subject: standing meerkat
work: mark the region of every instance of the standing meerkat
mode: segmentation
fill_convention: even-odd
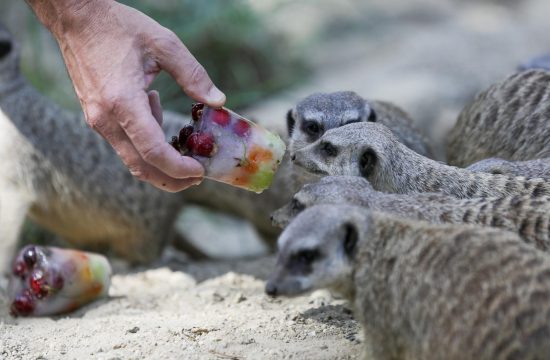
[[[320,288],[326,288],[345,297],[352,303],[355,315],[364,327],[367,358],[379,360],[416,359],[478,360],[546,359],[550,351],[550,260],[545,254],[522,242],[515,234],[498,229],[451,225],[435,225],[422,222],[412,222],[377,213],[359,207],[339,205],[319,205],[305,210],[282,233],[278,242],[279,252],[276,268],[266,285],[268,295],[296,295]]]
[[[375,123],[355,123],[327,131],[323,136],[314,143],[291,154],[294,163],[315,174],[324,175],[342,175],[361,176],[367,179],[377,191],[400,193],[438,192],[460,198],[487,197],[501,197],[513,195],[529,195],[533,197],[550,196],[550,184],[541,179],[527,179],[523,178],[472,172],[465,169],[449,166],[422,156],[400,143],[396,137],[385,126]]]
[[[488,158],[475,163],[467,167],[468,170],[475,172],[484,172],[494,174],[501,174],[515,176],[522,176],[529,179],[532,178],[541,178],[550,181],[550,158],[521,161],[510,161],[499,158]]]
[[[300,191],[295,194],[290,202],[272,214],[273,225],[283,228],[302,211],[312,206],[324,204],[342,204],[355,205],[409,219],[421,220],[436,224],[471,224],[495,227],[517,233],[525,242],[531,244],[544,251],[550,252],[550,197],[534,198],[519,195],[501,198],[483,198],[459,199],[438,193],[396,194],[378,192],[363,178],[355,176],[328,176],[322,178],[319,182],[305,185]]]
[[[486,158],[497,157],[509,160],[529,160],[550,157],[550,70],[538,69],[531,69],[525,71],[521,71],[490,87],[485,91],[477,95],[473,102],[466,106],[460,114],[454,127],[448,135],[447,156],[448,162],[453,165],[463,167]]]

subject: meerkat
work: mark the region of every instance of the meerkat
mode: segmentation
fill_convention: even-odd
[[[438,193],[396,194],[377,192],[364,178],[355,176],[328,176],[322,178],[319,182],[305,185],[300,191],[295,194],[290,202],[272,214],[273,225],[283,228],[302,211],[313,206],[323,204],[344,204],[355,205],[409,219],[421,220],[436,224],[471,224],[495,227],[517,233],[524,241],[544,251],[550,251],[550,197],[534,198],[519,195],[500,198],[484,198],[460,199]]]
[[[477,173],[444,164],[421,156],[399,142],[390,130],[381,124],[367,122],[350,124],[330,130],[314,143],[291,154],[291,158],[295,165],[303,167],[308,171],[320,175],[342,175],[361,176],[367,179],[377,191],[406,194],[411,193],[438,192],[459,198],[488,197],[501,197],[515,195],[526,195],[537,197],[550,195],[550,184],[542,179],[529,179],[483,173]]]
[[[292,153],[316,141],[328,130],[357,122],[371,122],[384,124],[390,128],[403,143],[418,152],[428,157],[433,156],[431,148],[425,138],[414,126],[412,120],[405,111],[388,102],[372,100],[367,100],[352,91],[340,91],[329,93],[314,93],[299,101],[294,108],[290,109],[287,113],[288,151]],[[294,193],[304,184],[317,181],[321,176],[309,173],[298,167],[290,167],[288,182]]]
[[[265,288],[268,295],[297,295],[320,288],[327,288],[349,300],[357,317],[364,329],[366,358],[379,360],[392,359],[446,359],[451,360],[546,359],[550,350],[550,260],[544,253],[524,243],[513,233],[491,228],[456,225],[435,225],[423,222],[413,222],[348,205],[317,205],[304,211],[284,230],[278,241],[279,250],[276,268],[268,280]]]
[[[488,158],[475,163],[467,167],[468,170],[475,172],[484,172],[494,174],[502,174],[514,176],[522,176],[529,179],[534,178],[541,178],[546,180],[550,180],[550,158],[521,161],[510,161],[498,158]]]
[[[477,95],[473,102],[466,106],[458,116],[456,124],[450,132],[448,137],[447,156],[448,161],[451,165],[464,167],[483,159],[494,157],[518,161],[529,160],[550,157],[550,70],[538,69],[530,69],[512,75]]]
[[[398,107],[388,102],[372,100],[367,100],[352,91],[341,91],[329,93],[314,93],[300,101],[294,108],[289,110],[287,114],[288,146],[290,153],[306,146],[320,138],[327,131],[353,122],[377,122],[385,125],[394,133],[401,142],[418,153],[428,157],[432,156],[432,150],[426,139],[414,125],[409,115]]]

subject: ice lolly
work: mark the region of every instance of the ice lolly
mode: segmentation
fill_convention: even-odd
[[[14,261],[8,289],[12,316],[36,316],[53,315],[72,311],[96,299],[106,295],[110,286],[111,268],[106,258],[101,255],[82,251],[42,246],[29,245],[23,248],[17,256]]]
[[[171,143],[182,155],[191,156],[201,163],[205,169],[205,177],[214,180],[259,193],[269,187],[277,168],[281,162],[285,151],[285,144],[278,136],[226,108],[211,108],[201,103],[193,104],[192,113],[193,124],[181,129],[178,136],[173,137]]]

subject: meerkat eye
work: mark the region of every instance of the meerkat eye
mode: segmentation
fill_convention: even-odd
[[[298,213],[304,210],[305,206],[305,205],[295,198],[293,198],[291,202],[290,207],[291,208],[293,212]]]
[[[296,261],[302,264],[309,264],[316,260],[320,255],[319,251],[315,249],[310,249],[306,250],[302,250],[295,254]]]
[[[377,162],[377,157],[375,151],[369,148],[369,149],[365,150],[361,156],[359,162],[359,169],[362,176],[367,177],[371,175],[374,170],[375,167]]]
[[[12,45],[11,42],[7,41],[0,41],[0,59],[4,57],[10,53],[12,49]]]
[[[367,120],[369,122],[376,122],[377,120],[377,115],[375,111],[371,108],[369,116]]]
[[[320,150],[323,155],[330,157],[334,157],[338,155],[338,151],[337,147],[332,144],[328,142],[322,142],[320,145]]]
[[[317,122],[313,121],[304,121],[302,127],[303,131],[310,136],[315,137],[319,136],[320,135],[322,131],[321,127]]]

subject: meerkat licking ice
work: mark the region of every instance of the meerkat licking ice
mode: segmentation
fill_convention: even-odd
[[[524,178],[473,172],[463,169],[445,165],[422,156],[400,143],[390,130],[381,124],[365,122],[349,124],[342,127],[329,130],[314,143],[291,153],[291,158],[295,164],[315,174],[322,175],[344,175],[361,176],[367,179],[376,190],[396,193],[439,192],[460,198],[487,197],[499,197],[522,194],[537,197],[550,195],[550,184],[541,179],[528,180]]]
[[[368,359],[445,359],[452,360],[545,359],[550,351],[550,259],[543,253],[524,243],[513,233],[489,228],[449,225],[433,225],[422,222],[412,222],[373,212],[359,207],[339,205],[319,205],[305,210],[283,232],[278,241],[279,253],[276,268],[266,285],[268,295],[297,295],[320,288],[327,288],[347,298],[353,304],[355,315],[364,327]]]

